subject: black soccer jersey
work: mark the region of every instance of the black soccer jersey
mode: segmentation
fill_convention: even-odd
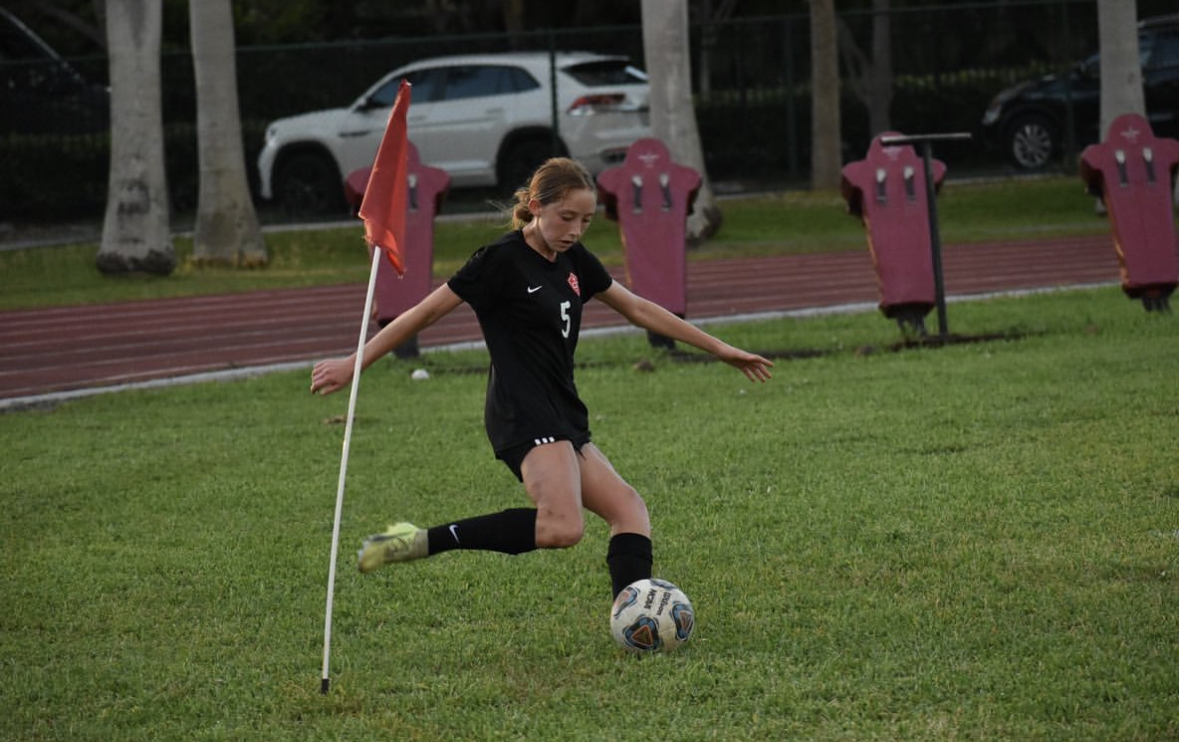
[[[589,440],[588,414],[574,384],[574,354],[578,340],[583,305],[594,295],[609,288],[613,280],[597,258],[579,242],[551,263],[528,246],[519,229],[476,251],[468,261],[448,282],[449,287],[475,310],[490,356],[491,363],[485,408],[485,429],[496,453],[523,444],[554,439]]]

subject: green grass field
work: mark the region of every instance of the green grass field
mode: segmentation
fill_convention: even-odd
[[[346,396],[310,397],[306,373],[99,396],[0,416],[4,476],[0,480],[0,738],[15,740],[910,740],[1158,740],[1179,738],[1175,645],[1179,630],[1179,451],[1177,447],[1179,328],[1173,315],[1149,314],[1112,288],[951,305],[956,333],[1010,335],[1019,339],[890,352],[897,329],[876,313],[716,327],[724,338],[756,350],[822,350],[816,358],[779,362],[773,382],[756,386],[720,363],[682,363],[652,352],[640,334],[583,340],[579,381],[598,444],[647,499],[656,525],[656,573],[681,585],[696,603],[697,635],[680,653],[636,660],[609,638],[604,527],[593,521],[584,542],[571,550],[521,555],[454,553],[361,577],[351,561],[362,536],[402,517],[425,525],[524,503],[519,485],[489,453],[481,425],[483,353],[429,354],[430,381],[410,381],[408,363],[383,359],[363,379],[352,445],[335,604],[331,693],[319,695],[325,592]],[[651,374],[631,368],[644,357],[655,362]]]

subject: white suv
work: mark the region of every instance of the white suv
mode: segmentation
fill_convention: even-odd
[[[620,162],[634,140],[650,136],[647,77],[624,57],[581,52],[554,54],[538,52],[439,57],[409,64],[386,75],[348,107],[318,111],[271,122],[258,161],[261,195],[291,213],[326,213],[345,210],[343,181],[352,171],[373,164],[401,78],[413,84],[407,132],[424,163],[447,171],[452,188],[522,184],[537,164],[554,153],[578,158],[593,174]],[[551,90],[555,76],[556,96]]]

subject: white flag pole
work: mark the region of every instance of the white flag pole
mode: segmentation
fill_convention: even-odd
[[[353,421],[363,363],[364,351],[376,285],[379,261],[383,253],[381,248],[374,246],[372,250],[372,262],[362,320],[360,329],[346,421],[338,483],[332,538],[325,614],[321,694],[327,694],[330,683],[329,668],[334,588],[345,485]]]

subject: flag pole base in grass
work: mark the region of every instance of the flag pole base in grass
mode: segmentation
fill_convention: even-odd
[[[324,695],[328,694],[330,687],[330,678],[321,678],[320,694]]]

